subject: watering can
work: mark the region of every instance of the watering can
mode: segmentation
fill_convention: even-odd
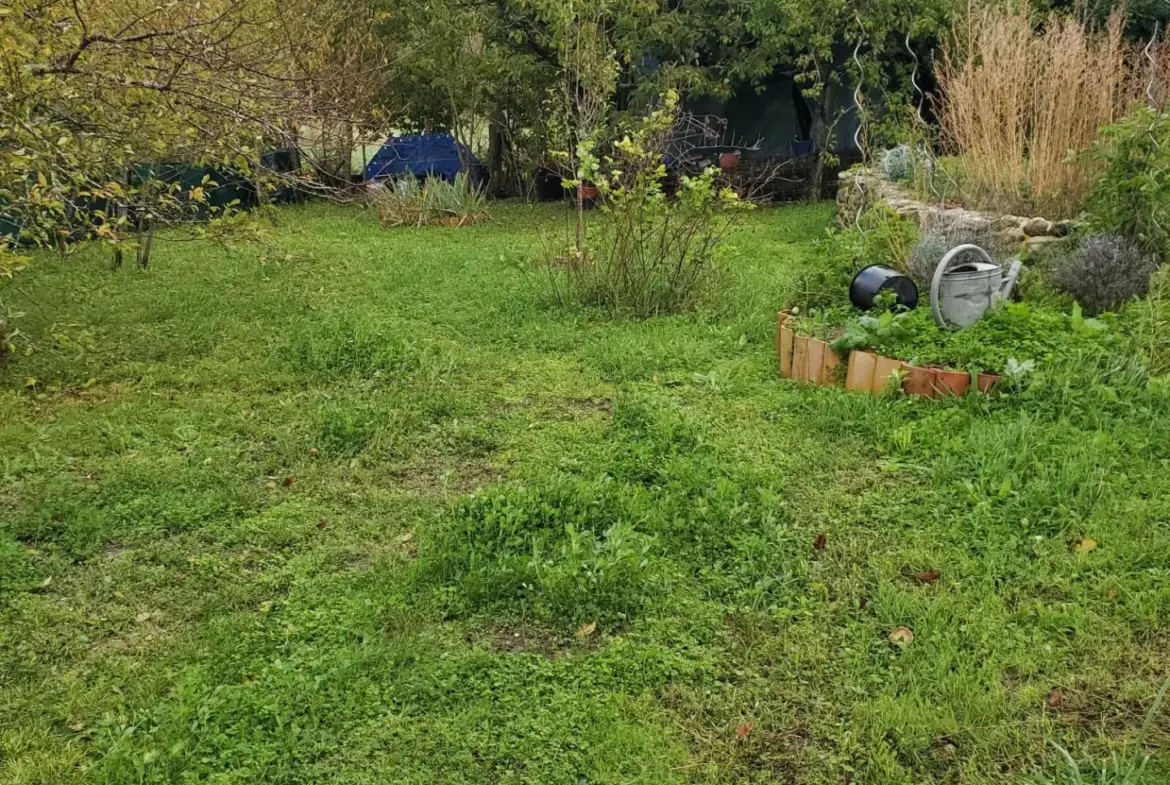
[[[994,263],[990,255],[979,246],[968,244],[956,247],[944,256],[937,268],[931,285],[931,306],[937,324],[941,327],[963,329],[974,325],[998,302],[1010,297],[1022,268],[1022,262],[1014,259],[1005,279],[1003,267]]]

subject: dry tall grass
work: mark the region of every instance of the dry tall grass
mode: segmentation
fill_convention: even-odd
[[[1089,148],[1101,127],[1120,118],[1136,94],[1131,49],[1123,42],[1123,16],[1115,13],[1104,30],[1093,32],[1074,19],[1052,16],[1039,21],[1024,3],[1017,7],[1000,3],[972,8],[949,46],[945,48],[939,70],[939,117],[948,143],[959,158],[965,200],[979,207],[1003,211],[1040,213],[1052,218],[1070,217],[1079,211],[1094,173],[1094,164],[1077,158],[1074,154]]]

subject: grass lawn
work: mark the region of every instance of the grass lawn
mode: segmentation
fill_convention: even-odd
[[[721,310],[636,323],[556,309],[516,266],[541,251],[541,232],[564,224],[564,208],[502,205],[482,227],[382,231],[369,213],[315,205],[280,210],[270,246],[158,245],[153,269],[111,271],[100,253],[41,258],[4,293],[37,349],[0,370],[0,783],[531,783],[535,785],[732,783],[1000,785],[1055,761],[1049,738],[1085,761],[1132,753],[1146,714],[1170,667],[1170,410],[1157,399],[1119,402],[1109,389],[1034,401],[930,403],[872,398],[781,381],[774,369],[775,313],[824,254],[829,205],[757,210],[738,233]],[[1170,718],[1163,712],[1143,740],[1150,755],[1170,746]],[[1146,782],[1170,782],[1170,768],[1154,760]],[[913,630],[912,643],[890,644],[897,627]]]

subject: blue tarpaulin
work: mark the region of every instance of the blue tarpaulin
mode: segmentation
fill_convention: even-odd
[[[472,167],[479,164],[471,155],[466,145],[459,144],[450,134],[427,134],[389,138],[366,166],[365,175],[367,182],[408,174],[420,177],[436,176],[452,180],[464,167],[464,160]]]

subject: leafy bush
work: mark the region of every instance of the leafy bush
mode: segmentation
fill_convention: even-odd
[[[947,252],[960,245],[973,244],[982,248],[998,261],[1003,253],[1002,243],[991,222],[973,223],[965,222],[960,224],[940,225],[930,228],[920,239],[910,255],[907,266],[909,274],[919,285],[929,287],[939,264]]]
[[[697,176],[681,176],[673,196],[666,193],[668,174],[664,161],[679,110],[679,94],[668,90],[660,107],[625,129],[603,156],[593,140],[582,141],[576,153],[580,163],[576,178],[564,183],[575,190],[592,182],[600,193],[602,219],[583,226],[579,233],[577,246],[553,260],[548,268],[557,298],[634,314],[642,318],[694,309],[716,276],[720,248],[737,215],[755,206],[740,199],[734,190],[717,182],[718,170],[710,167]]]
[[[1073,253],[1058,266],[1054,273],[1053,282],[1056,287],[1074,297],[1089,315],[1094,315],[1114,309],[1131,299],[1142,296],[1149,291],[1151,276],[1157,266],[1154,256],[1145,252],[1122,237],[1107,235],[1096,235],[1084,239]]]
[[[466,173],[460,172],[451,182],[438,178],[428,178],[422,181],[410,176],[392,182],[376,197],[374,203],[383,226],[387,228],[402,226],[419,226],[442,223],[454,225],[463,225],[480,221],[487,215],[487,199],[485,190],[473,184]]]
[[[1164,259],[1170,251],[1170,225],[1165,217],[1170,214],[1170,118],[1154,109],[1142,107],[1122,121],[1101,131],[1104,138],[1090,151],[1089,156],[1101,162],[1104,168],[1094,185],[1088,200],[1089,224],[1099,233],[1121,235],[1142,250]]]

